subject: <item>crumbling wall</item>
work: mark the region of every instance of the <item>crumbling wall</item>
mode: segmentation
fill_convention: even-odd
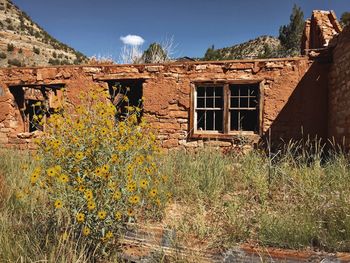
[[[326,136],[327,130],[327,87],[323,78],[319,73],[319,69],[323,70],[329,64],[310,60],[302,57],[281,59],[228,61],[220,62],[193,62],[149,65],[75,66],[35,68],[0,69],[0,85],[2,92],[0,96],[0,145],[7,146],[30,147],[30,140],[33,135],[25,133],[24,124],[20,119],[20,111],[14,97],[9,88],[15,89],[27,85],[63,85],[65,89],[65,96],[74,103],[74,98],[80,90],[93,85],[98,85],[108,89],[108,82],[118,80],[143,80],[144,116],[152,127],[157,130],[158,137],[164,148],[189,148],[193,149],[207,144],[228,147],[232,146],[235,136],[230,137],[223,140],[219,137],[208,140],[205,136],[195,138],[191,136],[190,124],[191,100],[191,85],[196,82],[203,81],[212,83],[239,80],[248,80],[262,83],[262,105],[261,133],[249,136],[256,141],[265,136],[270,136],[275,141],[285,140],[302,137],[301,131],[312,136]]]
[[[341,144],[345,143],[346,148],[349,148],[350,140],[350,26],[347,26],[338,37],[336,40],[336,46],[333,52],[333,62],[330,70],[329,79],[329,138],[335,138],[337,142]]]

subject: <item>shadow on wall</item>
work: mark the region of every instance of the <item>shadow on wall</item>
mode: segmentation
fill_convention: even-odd
[[[284,143],[292,139],[295,140],[311,138],[321,138],[325,142],[327,138],[328,108],[328,73],[331,64],[327,61],[314,61],[311,66],[302,78],[284,106],[268,130],[263,134],[263,142],[271,141],[272,147],[277,147]]]

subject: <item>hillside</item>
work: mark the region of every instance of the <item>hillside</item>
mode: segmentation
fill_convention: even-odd
[[[214,46],[208,49],[203,59],[206,60],[228,60],[239,59],[260,58],[279,57],[279,51],[281,45],[279,39],[271,36],[261,36],[257,38],[240,44],[239,44],[219,49],[214,49]]]
[[[87,61],[87,57],[86,56],[52,37],[29,17],[26,13],[21,10],[9,0],[0,0],[0,67],[27,66],[52,65],[75,64],[80,64]]]

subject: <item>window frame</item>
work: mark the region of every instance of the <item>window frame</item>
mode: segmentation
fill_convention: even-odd
[[[190,137],[199,139],[203,138],[224,139],[232,139],[235,135],[261,136],[262,132],[263,122],[262,124],[263,116],[264,89],[263,78],[258,80],[239,80],[217,81],[197,81],[191,82],[190,120],[189,123]],[[256,132],[252,131],[230,131],[230,106],[230,85],[242,85],[246,84],[254,84],[258,85],[258,89],[259,93],[258,95],[257,112],[257,122],[258,128]],[[223,87],[223,128],[222,132],[220,131],[203,131],[197,130],[197,87],[206,87]]]

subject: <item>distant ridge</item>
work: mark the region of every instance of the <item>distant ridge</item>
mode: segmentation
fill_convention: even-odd
[[[228,60],[241,59],[258,58],[262,58],[279,57],[279,51],[281,47],[280,41],[277,37],[266,36],[261,36],[255,39],[239,44],[224,48],[216,49],[212,46],[212,47],[208,49],[203,59],[204,60]]]
[[[0,67],[36,66],[75,64],[79,64],[87,62],[88,60],[86,56],[65,44],[59,41],[50,35],[36,23],[24,12],[9,0],[0,0]]]

